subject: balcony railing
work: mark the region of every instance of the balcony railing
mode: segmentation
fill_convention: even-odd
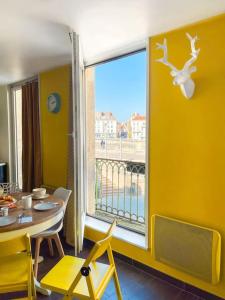
[[[144,162],[145,160],[145,140],[139,140],[128,138],[106,138],[102,139],[96,138],[95,141],[95,149],[96,157],[107,159],[113,159],[121,161],[127,160],[131,161],[135,160],[140,162]]]
[[[96,203],[95,204],[96,213],[103,213],[107,215],[117,216],[120,219],[134,224],[145,225],[145,163],[108,159],[96,158],[96,173],[95,196]]]

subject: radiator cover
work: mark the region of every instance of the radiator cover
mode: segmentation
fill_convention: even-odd
[[[215,230],[195,225],[159,215],[152,215],[152,254],[155,260],[168,265],[206,281],[214,284],[218,283],[220,278],[220,267],[221,245],[221,235]]]

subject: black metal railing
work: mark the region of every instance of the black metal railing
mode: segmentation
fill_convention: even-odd
[[[95,195],[95,207],[96,211],[114,215],[120,218],[128,220],[131,222],[135,222],[145,224],[145,163],[127,161],[108,159],[96,158],[96,172]]]

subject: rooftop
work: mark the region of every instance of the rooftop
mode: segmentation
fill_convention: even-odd
[[[147,118],[143,115],[137,114],[139,113],[134,113],[131,118],[131,120],[136,121],[145,121],[146,119]]]
[[[96,120],[115,120],[117,119],[113,116],[112,112],[96,112]]]

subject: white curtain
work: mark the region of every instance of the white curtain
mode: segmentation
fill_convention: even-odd
[[[83,244],[85,222],[86,206],[86,122],[85,113],[86,109],[85,104],[85,97],[84,93],[85,89],[84,84],[84,67],[79,37],[74,31],[71,35],[72,41],[72,96],[73,118],[73,135],[72,133],[73,141],[73,152],[74,168],[73,166],[74,176],[74,230],[75,238],[74,236],[75,256],[82,250]]]

